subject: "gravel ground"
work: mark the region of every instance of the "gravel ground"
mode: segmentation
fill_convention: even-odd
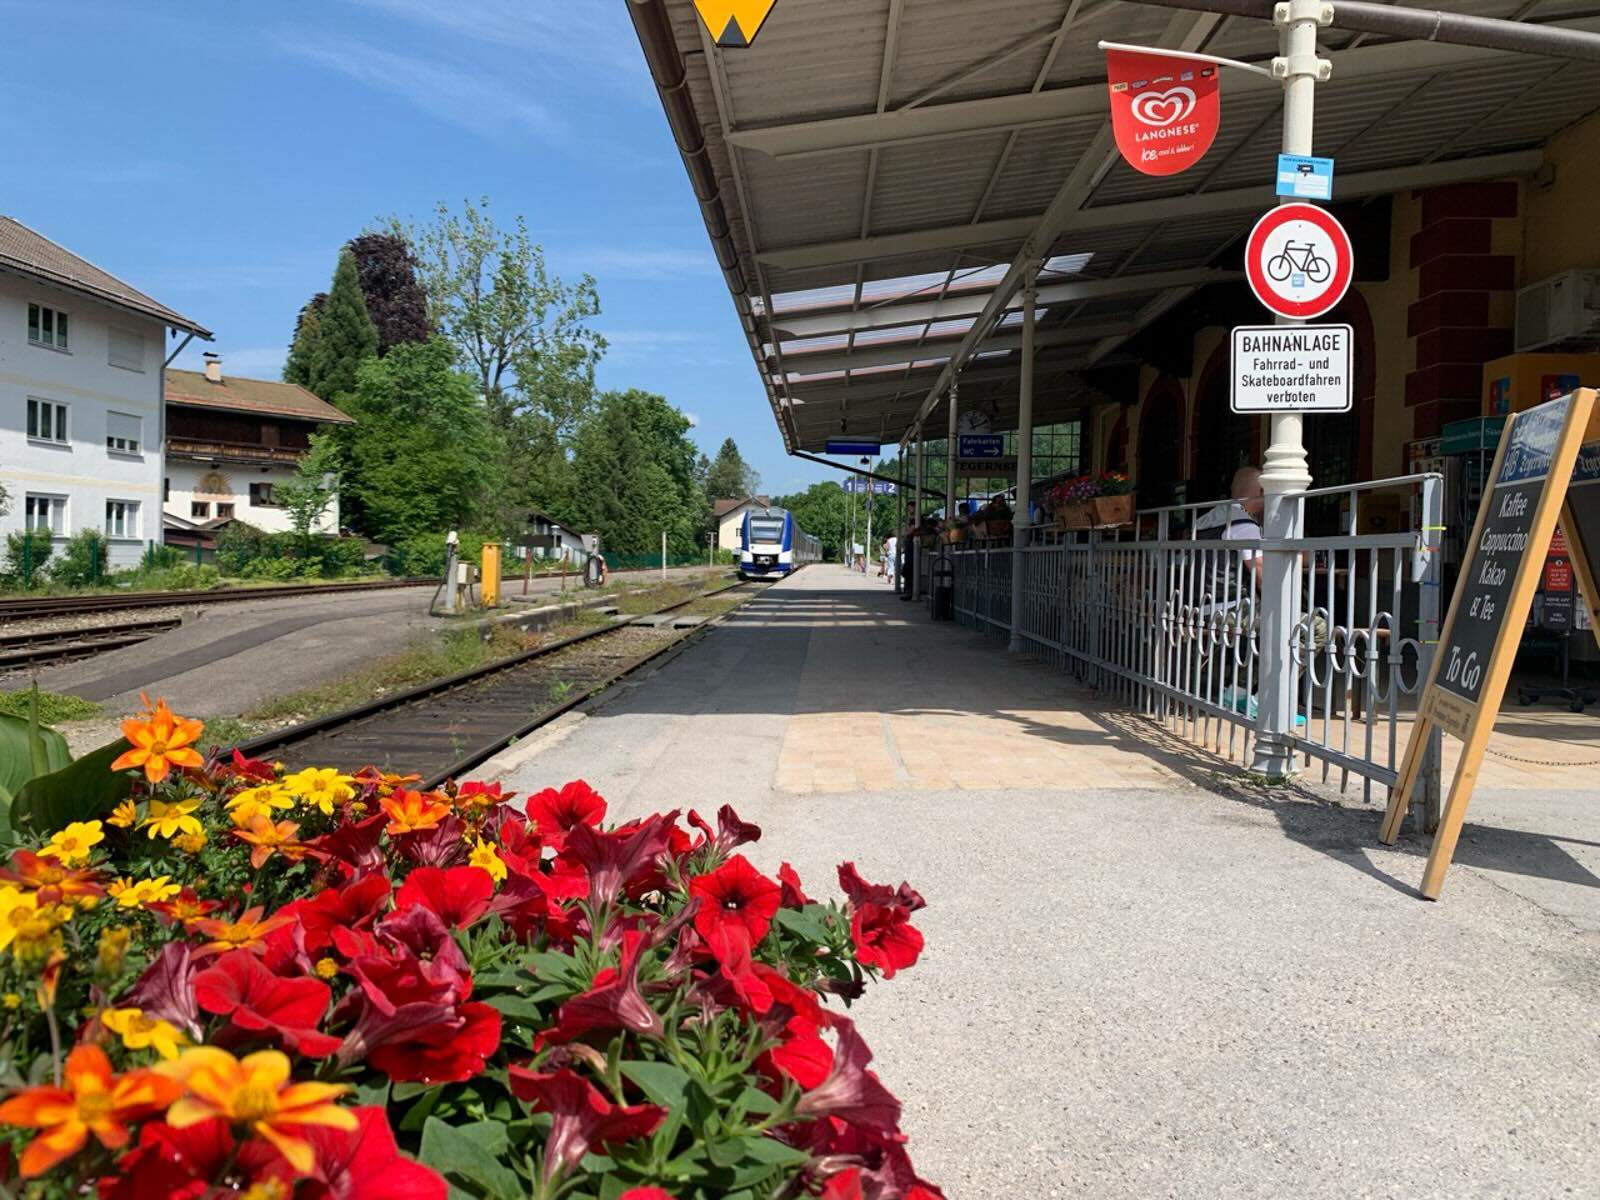
[[[1375,844],[1379,814],[1295,794],[1206,788],[1100,789],[1084,778],[1059,788],[794,794],[775,775],[789,721],[815,700],[799,674],[771,668],[771,638],[743,615],[589,716],[575,715],[481,770],[523,791],[582,776],[609,798],[613,820],[688,804],[707,812],[726,800],[766,832],[750,857],[768,872],[790,859],[814,894],[834,895],[833,865],[850,857],[870,880],[910,880],[930,902],[917,919],[928,945],[917,967],[872,989],[856,1010],[884,1081],[903,1098],[915,1161],[956,1200],[1050,1197],[1547,1197],[1596,1194],[1600,1170],[1600,1040],[1600,879],[1576,867],[1561,880],[1566,911],[1507,885],[1523,870],[1549,872],[1547,861],[1464,856],[1440,905],[1417,900],[1424,846],[1409,839],[1391,851]],[[1020,667],[995,654],[993,676],[965,679],[974,710],[996,703]],[[926,632],[912,625],[884,653],[924,654]],[[901,718],[926,704],[926,689],[911,688],[893,704]]]
[[[98,629],[126,623],[181,618],[194,610],[188,606],[173,606],[169,607],[73,614],[27,619],[6,618],[0,623],[5,633],[34,633]]]

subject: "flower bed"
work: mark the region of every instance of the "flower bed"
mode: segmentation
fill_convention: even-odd
[[[769,879],[738,852],[761,833],[724,806],[715,824],[676,811],[606,828],[606,802],[581,781],[527,797],[520,809],[499,785],[471,782],[420,792],[413,776],[283,769],[239,756],[205,761],[192,748],[202,729],[158,704],[123,728],[129,743],[73,764],[79,785],[69,791],[36,779],[17,794],[15,848],[0,875],[0,991],[4,1007],[0,1182],[11,1197],[214,1200],[442,1200],[447,1194],[489,1200],[755,1200],[822,1195],[827,1200],[933,1200],[942,1193],[916,1176],[899,1129],[900,1105],[868,1067],[872,1055],[851,1021],[825,1001],[856,999],[868,983],[915,964],[923,942],[911,919],[924,901],[911,887],[868,884],[848,862],[837,870],[844,902],[812,900],[788,863]]]

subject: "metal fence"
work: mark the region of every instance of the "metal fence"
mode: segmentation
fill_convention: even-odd
[[[1020,607],[1019,647],[1227,759],[1250,762],[1263,664],[1258,574],[1265,552],[1294,553],[1300,564],[1288,653],[1267,658],[1291,673],[1296,704],[1293,742],[1297,757],[1345,790],[1357,778],[1368,801],[1375,787],[1392,787],[1404,747],[1404,729],[1427,674],[1439,626],[1442,477],[1430,473],[1307,492],[1298,497],[1296,536],[1285,540],[1222,540],[1198,529],[1214,503],[1142,511],[1129,533],[1068,533],[1036,529],[1023,549],[998,545],[946,546],[955,565],[957,619],[978,630],[1011,633],[1013,595]],[[1387,518],[1408,510],[1414,531],[1363,532],[1363,500]],[[1306,513],[1337,510],[1338,533],[1306,537]],[[1437,806],[1437,749],[1418,806],[1430,817]],[[1021,570],[1020,586],[1013,589],[1012,570]],[[1386,493],[1386,504],[1373,503],[1374,492]]]

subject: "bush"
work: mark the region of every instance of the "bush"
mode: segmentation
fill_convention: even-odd
[[[245,579],[288,580],[299,577],[303,564],[293,559],[260,557],[250,560],[244,564],[243,568],[234,573]]]
[[[940,1190],[918,1178],[899,1128],[902,1106],[868,1066],[872,1055],[854,1022],[832,1004],[916,964],[924,939],[911,920],[925,902],[912,887],[868,883],[848,861],[836,869],[841,897],[812,899],[787,864],[769,878],[740,851],[762,834],[724,805],[714,825],[674,810],[606,828],[607,802],[581,781],[529,795],[517,810],[497,783],[408,791],[406,776],[283,768],[232,754],[200,769],[202,728],[159,707],[145,720],[135,770],[114,774],[115,789],[42,792],[8,870],[36,889],[47,865],[70,896],[114,895],[115,903],[30,906],[0,962],[0,991],[13,994],[3,1112],[28,1123],[0,1134],[32,1197],[289,1194],[309,1176],[309,1194],[563,1198],[858,1197],[940,1200]],[[119,1140],[110,1148],[61,1136],[76,1112],[59,1098],[59,1031],[79,1031],[67,1080],[80,1091],[134,1097],[113,1115]]]
[[[151,544],[147,548],[142,561],[142,566],[151,569],[172,569],[190,562],[183,551],[174,546],[163,544]]]
[[[45,531],[35,529],[15,532],[7,535],[7,552],[3,572],[7,583],[13,586],[30,587],[38,585],[42,580],[42,573],[54,550],[52,535]]]
[[[344,578],[368,573],[365,542],[359,538],[330,538],[318,538],[313,548],[321,575],[326,578]]]
[[[390,569],[394,574],[402,576],[442,576],[445,568],[446,534],[415,535],[399,541],[391,548]],[[459,560],[480,564],[483,544],[498,540],[492,535],[468,532],[460,534]]]
[[[94,528],[85,528],[73,536],[66,545],[60,557],[51,565],[50,572],[52,581],[69,587],[85,587],[97,585],[105,581],[108,567],[108,545],[104,534]]]
[[[248,564],[266,555],[271,535],[256,527],[240,521],[234,521],[219,530],[216,535],[216,560],[219,570],[228,575],[243,575]]]

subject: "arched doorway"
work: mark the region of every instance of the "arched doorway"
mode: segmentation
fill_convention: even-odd
[[[1195,425],[1191,501],[1204,501],[1229,497],[1234,472],[1243,465],[1259,465],[1261,454],[1259,441],[1260,419],[1231,412],[1230,394],[1230,345],[1225,340],[1210,356],[1195,392]]]
[[[1153,384],[1142,405],[1139,428],[1137,490],[1140,507],[1153,507],[1182,502],[1185,490],[1184,451],[1186,404],[1182,386],[1172,377],[1163,375]]]

